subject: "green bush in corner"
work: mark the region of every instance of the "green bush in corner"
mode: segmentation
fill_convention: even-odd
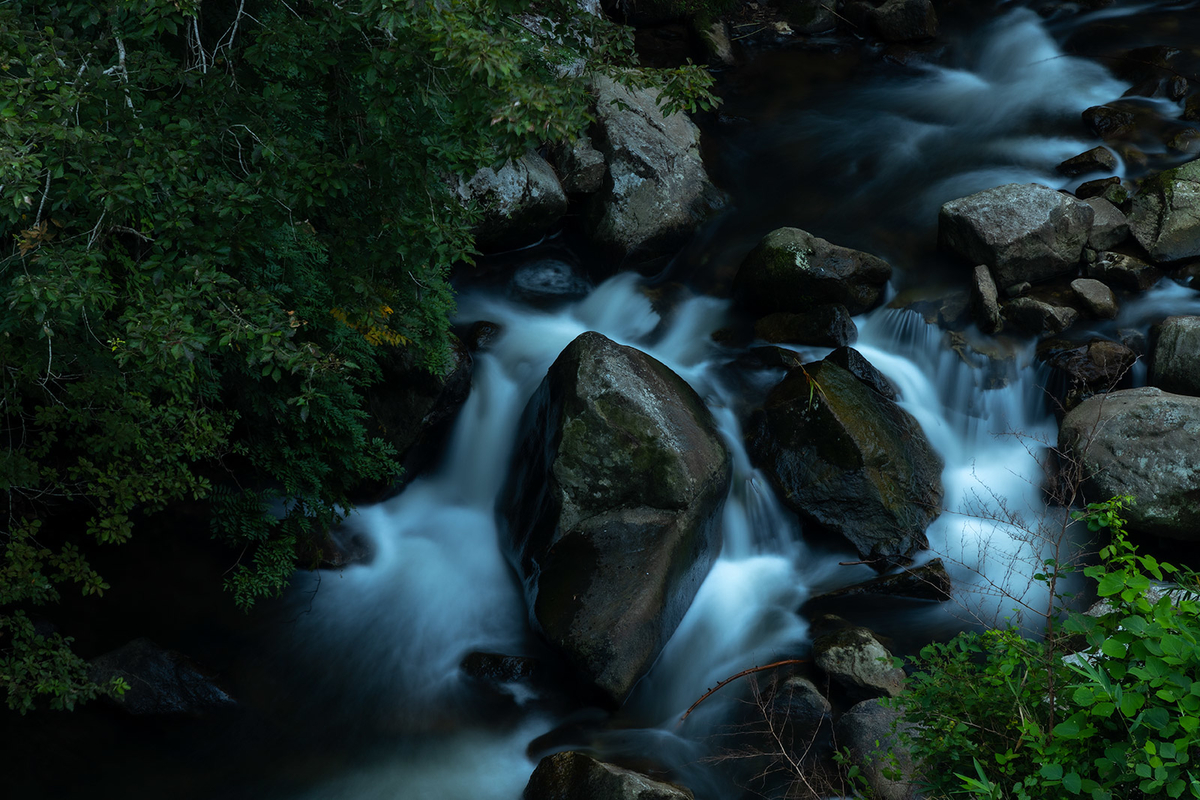
[[[1099,618],[1073,613],[1062,616],[1062,632],[1036,641],[1009,629],[962,635],[947,643],[930,645],[921,652],[907,694],[897,700],[905,721],[916,724],[904,738],[911,750],[927,798],[965,797],[1004,799],[1085,797],[1095,800],[1132,800],[1151,797],[1200,797],[1200,575],[1139,554],[1126,538],[1120,513],[1130,497],[1090,505],[1080,516],[1095,531],[1108,530],[1111,542],[1100,551],[1101,563],[1083,570],[1112,610]],[[1171,588],[1151,592],[1152,581],[1172,580]],[[1072,641],[1085,643],[1077,653],[1067,645]]]

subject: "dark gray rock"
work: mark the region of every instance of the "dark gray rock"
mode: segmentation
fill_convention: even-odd
[[[876,698],[857,703],[840,718],[834,728],[838,747],[849,749],[850,763],[858,766],[872,790],[872,796],[881,800],[914,800],[917,796],[914,776],[915,770],[911,755],[895,733],[900,713]],[[893,769],[899,772],[899,779],[888,777]],[[900,723],[902,731],[905,723]]]
[[[780,491],[783,501],[809,523],[847,538],[864,558],[882,570],[895,563],[906,563],[915,551],[928,547],[924,532],[929,523],[939,515],[943,491],[941,480],[942,463],[912,416],[831,358],[790,372],[770,393],[750,424],[749,451]]]
[[[1085,200],[1095,213],[1092,227],[1087,240],[1088,247],[1098,251],[1108,251],[1125,241],[1128,237],[1130,232],[1128,221],[1124,213],[1108,200],[1102,197],[1096,197]]]
[[[990,271],[986,265],[977,265],[974,270],[970,299],[972,316],[976,324],[982,332],[989,334],[995,334],[1001,331],[1003,327],[1003,319],[1000,308],[997,288]]]
[[[507,521],[510,556],[524,584],[534,626],[585,679],[619,704],[655,659],[687,609],[720,548],[719,519],[731,474],[729,455],[702,400],[681,378],[647,355],[589,331],[572,342],[556,360],[524,412],[503,509]]]
[[[1112,319],[1116,317],[1118,310],[1117,302],[1114,294],[1110,288],[1101,281],[1089,278],[1080,278],[1072,281],[1070,285],[1081,304],[1093,317],[1101,319]]]
[[[824,0],[779,0],[777,5],[781,14],[791,28],[796,32],[807,34],[823,33],[834,30],[837,26],[837,18],[830,4]]]
[[[1069,411],[1088,398],[1130,385],[1130,370],[1137,358],[1136,353],[1125,344],[1097,338],[1083,346],[1059,341],[1044,342],[1038,349],[1038,356],[1060,375],[1061,381],[1056,383],[1062,389],[1054,393],[1064,411]]]
[[[1200,159],[1159,174],[1145,181],[1134,198],[1129,223],[1135,237],[1155,261],[1165,262],[1200,256]]]
[[[1164,320],[1157,332],[1154,348],[1150,383],[1168,392],[1196,396],[1200,396],[1200,316],[1173,316]]]
[[[1136,133],[1137,117],[1131,110],[1123,106],[1105,105],[1087,108],[1082,114],[1083,122],[1091,131],[1104,140],[1109,141],[1127,138]]]
[[[1080,260],[1094,217],[1094,211],[1086,203],[1037,184],[1008,184],[947,203],[942,206],[939,216],[939,245],[975,263],[987,264],[998,286],[1007,286],[1024,281],[1036,282],[1072,271]]]
[[[1062,333],[1079,319],[1079,312],[1071,307],[1052,303],[1045,300],[1027,296],[1015,298],[1004,303],[1002,307],[1002,313],[1007,324],[1013,328],[1026,334],[1041,338]]]
[[[693,800],[693,794],[688,789],[652,779],[643,774],[602,762],[577,751],[566,751],[547,756],[541,760],[531,776],[523,795],[523,800]]]
[[[508,295],[516,300],[538,306],[551,305],[581,299],[591,291],[592,285],[570,264],[557,258],[545,258],[520,265],[514,272],[509,282]]]
[[[1132,256],[1116,252],[1099,252],[1093,261],[1089,261],[1085,268],[1086,275],[1114,288],[1132,292],[1143,292],[1154,286],[1163,276],[1162,271],[1157,267]]]
[[[93,682],[106,684],[117,678],[123,679],[130,687],[122,696],[112,698],[125,711],[134,716],[201,716],[234,708],[238,704],[210,675],[180,653],[162,648],[146,638],[138,638],[115,650],[95,658],[89,662],[88,676]]]
[[[1116,169],[1117,160],[1114,154],[1105,147],[1097,147],[1061,162],[1056,168],[1059,173],[1071,177],[1077,177],[1092,172],[1110,172]]]
[[[857,329],[845,305],[832,304],[817,307],[803,314],[778,313],[768,315],[755,323],[755,336],[768,342],[805,344],[815,346],[837,347],[853,343],[857,337]]]
[[[592,144],[591,140],[585,136],[574,139],[559,146],[553,153],[554,165],[561,178],[561,184],[564,191],[574,194],[589,194],[597,191],[601,188],[606,170],[605,158]]]
[[[1084,200],[1095,197],[1103,197],[1119,209],[1126,209],[1129,198],[1129,193],[1122,184],[1120,178],[1113,176],[1113,177],[1098,179],[1086,182],[1080,185],[1075,193],[1077,198]]]
[[[788,758],[795,763],[807,765],[831,755],[833,748],[833,717],[830,703],[810,680],[796,675],[771,686],[765,697],[765,708],[771,728],[775,735],[768,741],[767,749],[784,747]]]
[[[553,168],[538,154],[530,151],[520,159],[506,164],[499,169],[485,168],[457,186],[457,193],[464,203],[473,200],[482,207],[483,218],[475,230],[477,243],[486,248],[500,248],[525,244],[542,236],[566,214],[567,198]]]
[[[586,217],[587,232],[598,245],[619,257],[650,256],[672,249],[685,241],[699,224],[724,203],[724,197],[711,182],[700,157],[700,131],[683,112],[665,117],[658,107],[656,90],[632,90],[600,75],[592,83],[596,94],[597,136],[595,146],[604,155],[608,168],[603,187],[591,200]]]
[[[831,607],[837,600],[868,595],[876,595],[942,602],[950,599],[952,588],[951,580],[941,559],[936,558],[918,567],[905,568],[896,574],[883,575],[871,580],[823,593],[812,598],[805,603],[805,609]]]
[[[858,8],[847,8],[847,16],[865,24],[878,38],[890,42],[903,42],[924,40],[936,36],[938,29],[938,18],[931,0],[860,0],[850,5]]]
[[[786,227],[770,231],[744,259],[735,278],[734,289],[739,301],[754,314],[763,315],[779,312],[802,313],[823,305],[843,304],[853,316],[879,305],[892,270],[888,263],[872,255],[836,245],[799,229]]]
[[[898,395],[894,387],[887,378],[858,351],[851,347],[843,346],[835,349],[825,359],[843,368],[878,394],[889,400],[896,400]]]
[[[1129,530],[1193,542],[1200,541],[1200,398],[1167,393],[1153,386],[1114,392],[1087,400],[1066,415],[1059,430],[1058,447],[1071,461],[1081,466],[1086,500],[1095,502],[1117,495],[1134,495],[1137,503],[1126,510]]]

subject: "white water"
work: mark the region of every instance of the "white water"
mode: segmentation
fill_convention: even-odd
[[[827,552],[805,544],[795,516],[783,509],[764,476],[752,467],[742,445],[733,387],[724,381],[736,353],[714,344],[710,335],[726,323],[726,302],[694,297],[660,319],[631,275],[606,281],[584,300],[552,313],[477,294],[460,297],[460,320],[492,320],[503,330],[476,359],[472,389],[440,466],[387,503],[362,510],[347,526],[368,537],[377,555],[371,563],[321,575],[318,593],[292,634],[297,658],[322,664],[312,690],[339,697],[347,710],[401,736],[392,751],[383,745],[303,797],[516,800],[534,766],[525,746],[562,721],[536,711],[514,727],[478,725],[461,708],[471,701],[457,665],[468,651],[534,653],[524,602],[497,540],[493,506],[506,478],[519,414],[558,353],[583,331],[594,330],[650,353],[684,377],[708,403],[734,456],[734,478],[723,516],[723,551],[675,634],[622,713],[642,727],[605,735],[609,747],[654,754],[660,762],[680,768],[706,754],[695,742],[727,717],[737,692],[716,695],[679,728],[678,716],[714,682],[749,666],[796,654],[807,642],[807,623],[795,612],[812,592],[866,580],[874,574],[864,566],[839,566],[852,552]],[[880,310],[861,320],[857,348],[899,388],[902,406],[915,416],[944,461],[945,513],[928,529],[932,555],[944,556],[957,586],[952,614],[993,621],[1019,601],[1040,608],[1046,600],[1031,577],[1046,551],[1025,532],[1047,518],[1040,492],[1042,448],[1057,432],[1044,406],[1031,347],[1018,347],[998,367],[975,355],[969,364],[944,345],[941,333],[910,313]],[[1020,9],[998,22],[974,55],[958,67],[929,67],[914,81],[880,90],[865,124],[837,120],[846,153],[873,155],[884,165],[861,191],[876,191],[887,182],[911,184],[911,194],[925,216],[947,199],[1006,182],[1034,180],[1063,187],[1053,165],[1097,143],[1053,132],[1087,107],[1115,99],[1125,88],[1094,63],[1063,56],[1036,16]],[[1165,287],[1125,306],[1118,326],[1142,326],[1168,303],[1196,314],[1195,292]],[[752,375],[764,392],[782,373]],[[697,784],[697,797],[716,797],[720,789]],[[914,167],[929,171],[929,181],[914,182]],[[999,373],[1008,384],[990,389]]]

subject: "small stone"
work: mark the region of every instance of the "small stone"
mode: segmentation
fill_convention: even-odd
[[[1106,192],[1112,187],[1117,187],[1121,186],[1121,178],[1114,176],[1086,181],[1078,187],[1075,193],[1077,198],[1084,200],[1094,197],[1105,196]]]
[[[996,285],[986,265],[977,265],[974,271],[970,302],[972,314],[976,324],[982,332],[989,334],[997,334],[1003,327],[1003,318],[1000,310]]]
[[[1071,287],[1081,302],[1093,316],[1102,319],[1115,319],[1118,309],[1115,296],[1109,287],[1100,281],[1089,278],[1079,278],[1071,282]]]
[[[1010,299],[1019,297],[1027,293],[1032,289],[1032,285],[1028,282],[1021,282],[1007,286],[1004,291],[1005,296]]]
[[[1097,147],[1062,162],[1055,168],[1059,173],[1069,177],[1075,177],[1092,172],[1111,172],[1117,167],[1117,160],[1113,153],[1104,147]]]
[[[1005,320],[1017,329],[1040,338],[1060,334],[1079,319],[1079,312],[1069,307],[1056,305],[1031,297],[1020,297],[1003,304],[1002,311]]]
[[[1095,278],[1112,287],[1132,292],[1143,292],[1153,287],[1162,277],[1162,270],[1135,257],[1115,252],[1099,252],[1094,262],[1089,263],[1085,269],[1087,277]]]

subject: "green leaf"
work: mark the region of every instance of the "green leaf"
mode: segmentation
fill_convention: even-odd
[[[1063,776],[1062,781],[1063,787],[1072,794],[1079,794],[1082,787],[1082,780],[1078,773],[1072,771]]]

